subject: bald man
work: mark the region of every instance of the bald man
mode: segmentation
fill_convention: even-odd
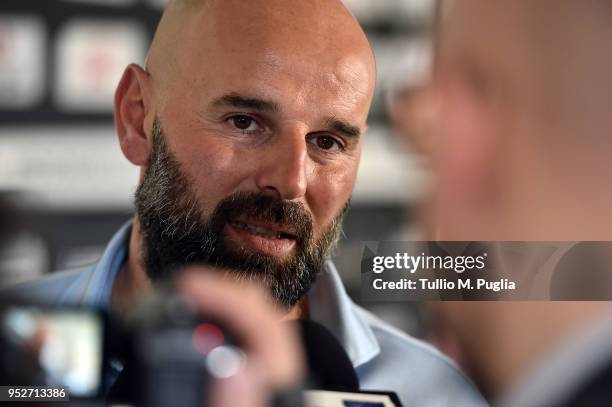
[[[115,95],[115,121],[121,149],[128,160],[141,168],[140,183],[136,193],[134,219],[114,236],[100,261],[92,267],[55,276],[27,288],[62,302],[104,306],[121,313],[153,283],[172,276],[176,269],[195,262],[228,269],[239,278],[261,282],[289,318],[309,318],[326,326],[344,346],[358,375],[362,389],[396,391],[406,406],[481,405],[482,399],[462,373],[447,359],[427,345],[404,335],[351,302],[329,257],[341,231],[341,225],[355,183],[366,122],[375,86],[375,65],[372,51],[360,26],[339,0],[231,0],[173,1],[163,15],[150,50],[145,70],[135,64],[127,67]]]
[[[439,240],[545,240],[612,240],[612,191],[607,174],[612,173],[612,116],[609,111],[612,104],[612,47],[612,3],[601,0],[556,0],[495,2],[487,0],[447,0],[440,4],[434,83],[440,102],[440,115],[437,120],[437,148],[434,158],[438,180],[432,212]],[[435,309],[442,337],[456,340],[468,370],[487,397],[502,406],[608,406],[612,397],[612,306],[607,302],[502,303],[437,303]],[[579,279],[589,261],[572,268],[572,274]]]

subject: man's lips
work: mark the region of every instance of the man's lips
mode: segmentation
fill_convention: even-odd
[[[234,238],[239,240],[243,245],[247,246],[256,251],[268,256],[283,257],[289,254],[296,244],[296,239],[295,235],[291,234],[275,225],[270,223],[258,222],[230,221],[228,225],[229,232]]]

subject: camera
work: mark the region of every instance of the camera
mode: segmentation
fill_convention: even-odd
[[[123,316],[113,316],[101,309],[33,303],[17,299],[4,299],[0,305],[0,385],[23,386],[41,386],[66,389],[73,405],[104,405],[115,403],[143,406],[206,406],[209,383],[215,378],[227,378],[237,373],[247,359],[234,338],[221,324],[203,318],[169,285],[161,285]]]

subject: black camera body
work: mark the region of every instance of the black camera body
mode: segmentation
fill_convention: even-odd
[[[238,372],[245,360],[244,354],[236,344],[236,340],[218,323],[203,319],[183,298],[174,292],[170,286],[161,286],[141,302],[115,329],[122,333],[114,340],[110,340],[111,363],[113,358],[119,358],[123,365],[123,371],[110,389],[108,397],[111,401],[130,402],[134,404],[146,406],[200,406],[206,403],[210,378],[227,378]]]
[[[133,309],[121,316],[111,315],[101,309],[67,306],[61,307],[15,299],[4,299],[0,305],[0,385],[66,387],[74,404],[117,403],[151,407],[160,406],[205,406],[210,378],[225,378],[237,373],[245,362],[245,357],[233,337],[220,324],[203,319],[170,285],[162,285],[148,295]]]

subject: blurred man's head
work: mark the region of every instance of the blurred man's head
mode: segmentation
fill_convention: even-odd
[[[607,176],[612,170],[612,116],[609,112],[612,101],[612,48],[608,46],[612,38],[612,9],[607,1],[545,0],[541,1],[523,0],[499,2],[486,0],[447,0],[440,4],[434,82],[434,89],[440,101],[435,167],[438,177],[434,220],[440,240],[608,240],[612,234],[612,193]],[[459,340],[466,359],[466,366],[486,394],[494,397],[538,361],[563,337],[575,332],[598,314],[610,312],[606,303],[438,303],[435,308],[439,326]]]
[[[142,168],[141,184],[135,198],[145,269],[152,280],[168,275],[174,267],[190,262],[206,262],[241,271],[240,276],[260,278],[272,289],[278,301],[293,306],[308,289],[325,256],[336,241],[356,178],[361,144],[375,81],[374,63],[371,49],[358,23],[339,0],[255,1],[222,0],[173,1],[163,16],[150,51],[145,71],[132,65],[125,72],[116,97],[117,126],[123,152],[130,161]]]
[[[441,238],[483,239],[605,239],[611,235],[612,218],[609,214],[612,198],[606,175],[612,168],[612,143],[609,136],[612,124],[609,108],[612,104],[612,49],[606,45],[612,40],[612,9],[608,1],[596,0],[583,1],[561,0],[496,2],[477,0],[443,1],[440,10],[439,42],[436,55],[436,85],[442,100],[440,150],[436,160],[439,173],[437,220]]]

